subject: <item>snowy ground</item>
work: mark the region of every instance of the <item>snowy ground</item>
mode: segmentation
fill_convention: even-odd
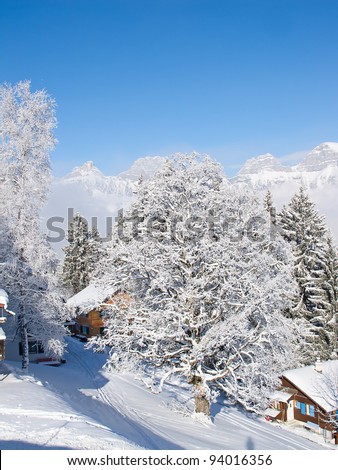
[[[118,375],[102,371],[101,367],[105,360],[104,355],[85,350],[83,344],[70,338],[65,364],[57,368],[47,366],[31,364],[29,375],[23,375],[17,364],[4,361],[0,370],[1,399],[0,404],[0,449],[141,449],[276,449],[325,449],[321,445],[309,440],[310,434],[301,436],[280,426],[273,425],[255,417],[245,414],[233,407],[217,404],[212,407],[213,421],[208,423],[201,422],[183,412],[192,405],[188,392],[174,385],[158,396],[145,389],[141,382],[128,375]]]

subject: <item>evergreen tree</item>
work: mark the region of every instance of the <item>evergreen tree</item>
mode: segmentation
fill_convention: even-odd
[[[78,212],[74,217],[70,224],[67,238],[69,245],[64,248],[65,255],[64,259],[62,277],[63,284],[70,289],[71,294],[75,294],[89,285],[92,273],[100,259],[104,256],[104,251],[99,232],[95,226],[90,233],[87,222]]]
[[[269,213],[272,225],[273,224],[275,224],[276,220],[276,210],[274,206],[273,201],[272,194],[270,190],[268,190],[263,201],[263,203],[265,210]]]
[[[326,298],[329,314],[328,316],[330,319],[328,323],[332,329],[333,333],[333,347],[336,358],[338,353],[337,346],[338,328],[338,256],[337,247],[334,243],[332,236],[329,234],[326,241],[326,248],[324,254],[323,265],[324,269],[323,278],[323,288],[326,294]]]
[[[323,218],[317,212],[314,204],[304,190],[300,188],[299,192],[293,196],[289,205],[283,208],[278,218],[278,223],[281,228],[284,238],[292,244],[295,257],[294,272],[299,288],[299,294],[294,300],[294,306],[285,313],[299,321],[303,339],[299,345],[302,362],[307,364],[314,362],[318,355],[323,359],[327,359],[332,355],[334,341],[332,327],[332,306],[329,300],[325,286],[325,273],[327,269],[326,246],[326,229]]]
[[[65,254],[63,268],[63,284],[70,289],[72,294],[75,294],[85,288],[89,283],[89,261],[88,257],[89,249],[89,231],[87,222],[78,212],[70,223],[69,227],[67,240],[69,244],[64,250]]]
[[[105,247],[102,241],[101,236],[96,226],[93,226],[91,232],[90,230],[89,235],[88,258],[89,267],[88,269],[90,279],[94,270],[96,270],[98,263],[102,262],[102,260],[106,255]]]

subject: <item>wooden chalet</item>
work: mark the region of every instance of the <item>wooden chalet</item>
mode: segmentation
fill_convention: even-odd
[[[338,443],[338,360],[322,362],[318,360],[315,365],[303,367],[286,371],[281,375],[281,389],[274,392],[271,398],[271,406],[265,412],[266,417],[286,422],[297,422],[302,423],[304,427],[324,435],[325,438],[330,439],[334,438],[337,445]]]
[[[121,308],[125,308],[128,304],[130,300],[128,294],[121,292],[116,292],[112,290],[107,292],[102,291],[93,285],[90,285],[69,299],[66,304],[71,316],[75,320],[71,320],[66,323],[71,334],[84,341],[91,337],[104,334],[104,323],[105,311],[110,304],[119,303]]]

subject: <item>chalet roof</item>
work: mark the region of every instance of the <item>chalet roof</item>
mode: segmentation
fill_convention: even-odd
[[[276,418],[281,412],[282,411],[274,408],[267,408],[263,413],[264,416],[268,416],[274,418]]]
[[[0,288],[0,304],[4,305],[4,308],[7,309],[8,301],[8,295],[6,291],[4,289]]]
[[[106,290],[93,285],[89,285],[84,289],[70,298],[66,303],[66,306],[71,310],[75,310],[77,309],[83,312],[87,312],[99,306],[111,295],[115,292],[116,289],[110,289]]]
[[[290,398],[295,394],[296,390],[294,390],[283,388],[285,389],[278,390],[274,392],[273,393],[270,397],[273,400],[277,400],[284,403],[287,403]]]
[[[335,410],[338,406],[337,401],[338,395],[337,391],[338,383],[338,360],[329,360],[321,363],[322,372],[318,372],[315,366],[313,365],[285,371],[282,375],[297,388],[313,401],[319,405],[323,410],[327,412]]]

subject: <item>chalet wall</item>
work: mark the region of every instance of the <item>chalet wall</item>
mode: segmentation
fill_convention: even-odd
[[[80,315],[76,320],[79,325],[81,329],[80,333],[86,337],[90,337],[95,336],[101,334],[104,324],[99,311],[95,309],[89,312],[85,315]],[[88,328],[88,331],[84,330],[83,331],[83,327]]]
[[[102,318],[101,313],[108,305],[112,305],[116,306],[120,310],[126,309],[131,302],[131,298],[130,295],[124,292],[120,291],[115,293],[113,297],[105,300],[98,306],[92,310],[88,312],[85,310],[81,311],[81,304],[76,307],[79,312],[82,312],[76,318],[76,324],[72,326],[69,326],[69,331],[73,334],[79,334],[88,338],[102,334],[104,327],[104,323]]]
[[[320,407],[316,403],[301,392],[293,383],[289,381],[284,377],[282,377],[282,386],[298,390],[292,398],[294,401],[294,419],[305,423],[310,422],[315,424],[324,429],[332,430],[332,424],[328,423],[328,417],[325,411]],[[307,413],[303,414],[300,409],[295,406],[297,401],[309,406],[314,406],[314,417]]]

